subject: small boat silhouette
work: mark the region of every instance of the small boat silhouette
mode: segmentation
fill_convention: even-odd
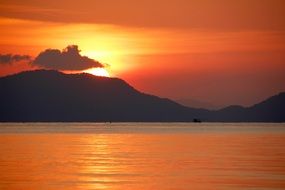
[[[195,118],[194,117],[193,122],[197,123],[201,123],[202,121],[199,119]]]

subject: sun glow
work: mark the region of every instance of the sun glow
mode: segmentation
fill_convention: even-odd
[[[110,77],[110,76],[107,70],[103,68],[89,68],[91,69],[84,70],[83,73],[87,73],[97,76],[106,77]]]

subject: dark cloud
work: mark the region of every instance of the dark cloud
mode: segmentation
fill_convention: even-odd
[[[12,54],[0,54],[0,64],[11,64],[15,62],[23,61],[27,61],[29,62],[33,59],[28,55],[24,55]]]
[[[70,45],[63,50],[61,51],[57,49],[48,49],[40,53],[35,59],[32,63],[33,65],[38,66],[43,68],[59,70],[82,70],[94,67],[104,67],[104,65],[97,61],[89,58],[85,56],[81,56],[77,45]]]

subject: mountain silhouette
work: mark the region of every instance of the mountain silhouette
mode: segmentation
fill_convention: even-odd
[[[88,74],[64,74],[57,71],[47,70],[39,70],[37,71],[31,71],[1,78],[0,83],[1,92],[0,97],[1,106],[0,111],[0,120],[3,121],[189,121],[208,111],[204,110],[193,109],[182,106],[168,99],[165,99],[139,92],[124,81],[117,78],[113,78],[99,77]]]
[[[121,79],[113,78],[99,77],[84,73],[80,74],[64,74],[60,72],[51,70],[38,70],[25,72],[0,78],[0,121],[5,122],[114,122],[176,122],[180,121],[187,122],[191,122],[196,119],[203,121],[227,121],[242,122],[240,121],[280,122],[285,121],[285,93],[274,96],[265,101],[248,108],[233,106],[216,111],[211,111],[204,109],[198,109],[186,107],[168,99],[146,94],[138,91]]]
[[[220,110],[216,111],[213,115],[215,116],[211,118],[211,120],[216,121],[220,121],[241,122],[239,121],[248,122],[285,122],[285,93],[283,92],[284,93],[280,93],[277,95],[273,96],[262,102],[254,105],[250,107],[234,106],[230,106]]]

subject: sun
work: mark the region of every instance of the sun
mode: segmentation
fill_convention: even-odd
[[[87,73],[97,76],[106,77],[110,77],[110,76],[107,70],[103,68],[89,68],[91,69],[84,70],[83,73]]]

